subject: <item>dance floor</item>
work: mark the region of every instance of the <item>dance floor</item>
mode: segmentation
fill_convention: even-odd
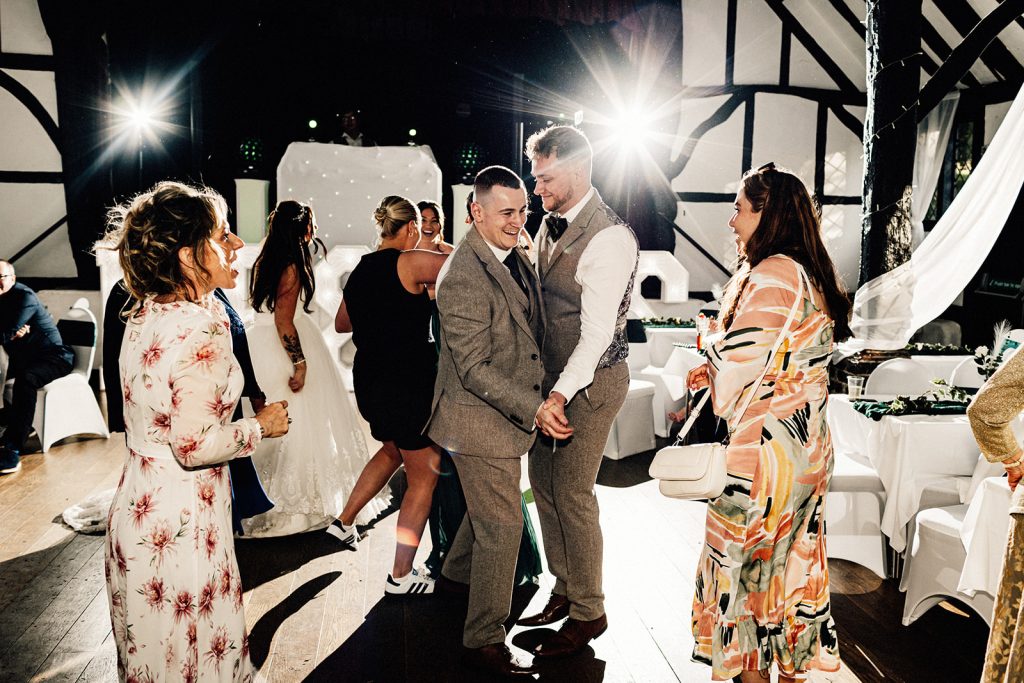
[[[480,677],[459,667],[458,653],[465,602],[449,596],[384,597],[383,584],[394,550],[395,509],[390,509],[367,528],[358,552],[340,550],[321,532],[270,540],[237,541],[253,659],[260,681],[478,681]],[[0,681],[111,681],[117,678],[102,566],[102,537],[76,534],[60,523],[60,511],[91,494],[116,485],[122,463],[123,442],[118,434],[110,439],[73,442],[24,458],[22,472],[0,479]],[[646,473],[652,454],[642,454],[620,462],[605,460],[598,484],[605,540],[605,586],[610,627],[583,655],[544,667],[540,681],[708,681],[709,669],[690,661],[689,619],[694,569],[703,535],[703,504],[664,499]],[[900,625],[903,597],[893,580],[882,581],[866,569],[837,560],[831,566],[834,617],[838,625],[844,666],[839,673],[813,675],[811,681],[967,681],[979,679],[987,629],[982,620],[949,604],[933,609],[909,628]],[[541,606],[553,580],[545,573],[539,586],[516,589],[513,616]],[[513,645],[530,645],[530,634],[519,627],[511,632]],[[400,474],[392,484],[399,496],[404,484]]]

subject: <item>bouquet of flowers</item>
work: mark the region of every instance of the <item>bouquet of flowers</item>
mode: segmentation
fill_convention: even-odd
[[[1004,354],[1009,348],[1015,348],[1017,344],[1007,344],[1011,328],[1007,321],[1002,321],[994,326],[994,337],[992,347],[980,346],[975,349],[974,361],[978,368],[980,374],[989,379],[1001,365]]]

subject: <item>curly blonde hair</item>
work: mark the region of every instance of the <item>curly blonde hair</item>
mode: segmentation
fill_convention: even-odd
[[[173,181],[161,181],[149,190],[108,211],[108,233],[101,243],[118,253],[126,288],[133,298],[140,301],[149,296],[180,294],[190,301],[198,299],[201,293],[183,271],[178,255],[180,250],[187,247],[191,249],[191,266],[202,284],[210,280],[212,274],[203,266],[209,247],[209,239],[227,213],[227,204],[221,195],[209,187],[196,187]]]

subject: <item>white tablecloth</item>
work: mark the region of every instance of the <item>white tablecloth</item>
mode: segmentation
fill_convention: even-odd
[[[972,597],[979,591],[996,596],[1010,521],[1009,509],[1011,502],[1011,493],[1006,477],[991,477],[982,482],[968,508],[960,533],[967,555],[957,590]]]
[[[969,355],[912,355],[911,359],[920,363],[928,369],[932,379],[939,378],[948,381],[954,369],[964,360],[973,357]]]
[[[847,395],[834,394],[830,397],[828,418],[835,449],[861,461],[867,462],[876,469],[886,491],[886,500],[881,527],[895,550],[900,553],[906,548],[906,526],[917,511],[923,490],[928,486],[952,476],[970,476],[976,466],[979,451],[965,415],[924,415],[887,416],[878,421],[872,420],[854,410]]]
[[[696,344],[697,333],[695,328],[653,327],[646,327],[645,330],[650,350],[651,364],[656,367],[665,367],[672,353],[675,343]]]

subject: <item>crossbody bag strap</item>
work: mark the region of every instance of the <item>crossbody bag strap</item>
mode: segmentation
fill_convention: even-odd
[[[796,298],[790,310],[787,318],[772,349],[767,358],[765,366],[761,374],[752,386],[749,394],[741,410],[736,414],[737,420],[741,419],[749,407],[775,356],[781,346],[794,319],[803,297],[804,284],[806,277],[803,267],[798,263],[794,261],[798,271],[798,289]],[[711,393],[709,389],[693,409],[677,436],[677,441],[681,441],[692,427],[699,413],[709,398]],[[729,436],[735,431],[736,427],[729,425]]]

